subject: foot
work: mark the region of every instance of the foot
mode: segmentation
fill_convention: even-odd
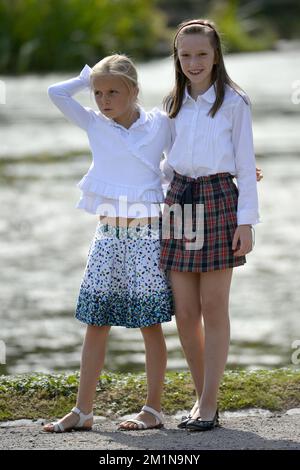
[[[142,411],[132,419],[137,420],[143,421],[146,425],[146,429],[154,428],[158,426],[158,423],[156,417],[151,413],[145,410],[142,410]],[[133,422],[129,420],[125,420],[119,424],[119,429],[131,430],[135,430],[139,429],[139,428],[138,424]]]
[[[202,416],[202,410],[201,413],[201,418],[192,419],[187,423],[186,428],[189,431],[208,431],[220,426],[219,421],[219,416],[218,409],[216,409],[212,415],[211,411],[205,410]]]
[[[198,418],[200,416],[199,411],[199,406],[198,401],[196,401],[193,407],[188,416],[182,416],[181,421],[177,426],[180,429],[185,429],[187,424],[189,420]]]
[[[74,427],[78,425],[79,421],[79,417],[76,413],[70,412],[57,422],[63,425],[65,431],[71,431]],[[55,432],[54,429],[54,423],[50,423],[43,426],[43,430],[47,432]],[[93,418],[92,418],[85,421],[84,424],[83,428],[87,427],[88,428],[92,427],[93,423]]]

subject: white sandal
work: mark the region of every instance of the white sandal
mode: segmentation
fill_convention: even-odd
[[[142,411],[145,411],[151,414],[155,417],[156,424],[154,426],[148,425],[143,421],[139,419],[129,419],[124,421],[134,423],[138,425],[138,428],[134,428],[122,427],[120,425],[118,429],[123,430],[135,430],[154,429],[158,429],[163,427],[164,426],[163,421],[163,414],[157,411],[151,407],[145,405],[142,407]]]
[[[86,415],[82,413],[80,409],[76,407],[73,407],[71,411],[79,416],[79,420],[76,426],[72,426],[65,429],[63,424],[59,421],[51,423],[48,424],[53,425],[53,430],[49,431],[44,428],[43,431],[46,432],[51,432],[58,433],[69,432],[73,430],[73,429],[77,431],[89,431],[93,428],[90,426],[83,426],[84,422],[92,418],[93,416],[93,412],[90,413]]]

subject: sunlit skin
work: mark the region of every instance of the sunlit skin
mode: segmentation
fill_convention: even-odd
[[[93,78],[92,84],[95,100],[100,111],[104,115],[108,118],[113,120],[124,127],[128,128],[139,118],[139,112],[136,105],[136,100],[138,93],[138,88],[134,84],[128,86],[120,76],[109,74],[107,75],[99,75]]]
[[[209,38],[203,34],[196,33],[194,34],[179,35],[177,45],[178,56],[181,68],[183,72],[188,79],[189,83],[189,91],[193,99],[197,99],[198,95],[205,93],[212,84],[212,73],[213,67],[216,62],[215,52],[213,47],[210,42]],[[232,243],[232,248],[236,257],[245,255],[252,250],[252,236],[251,225],[245,224],[237,226]],[[259,182],[263,176],[260,169],[256,169],[256,177]]]
[[[212,46],[208,37],[202,34],[197,33],[195,34],[179,35],[177,45],[179,61],[183,72],[190,82],[190,93],[195,100],[199,94],[203,94],[212,84],[212,71],[214,63],[216,63],[214,48]]]

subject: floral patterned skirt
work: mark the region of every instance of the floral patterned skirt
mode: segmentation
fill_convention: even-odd
[[[89,249],[87,262],[81,283],[76,307],[75,318],[86,324],[102,326],[106,325],[123,326],[129,328],[140,328],[172,320],[173,308],[173,299],[170,284],[166,273],[159,268],[160,245],[159,228],[152,225],[146,225],[134,227],[114,227],[99,221]]]

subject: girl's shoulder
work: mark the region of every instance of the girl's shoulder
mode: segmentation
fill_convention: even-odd
[[[225,87],[225,91],[224,104],[227,104],[233,106],[240,105],[244,104],[249,105],[251,104],[250,99],[246,92],[242,90],[237,90],[230,86],[230,85],[226,84]]]
[[[157,107],[155,107],[150,110],[146,112],[147,118],[147,122],[152,124],[152,125],[164,127],[165,126],[169,126],[169,118],[166,112],[163,111]]]
[[[159,119],[164,120],[168,119],[168,116],[166,112],[162,110],[157,107],[155,107],[148,111],[146,111],[146,113],[149,119]]]
[[[107,126],[108,125],[111,123],[111,120],[108,118],[103,114],[102,114],[100,110],[96,110],[89,108],[90,111],[92,116],[97,123],[97,124],[102,123]]]

